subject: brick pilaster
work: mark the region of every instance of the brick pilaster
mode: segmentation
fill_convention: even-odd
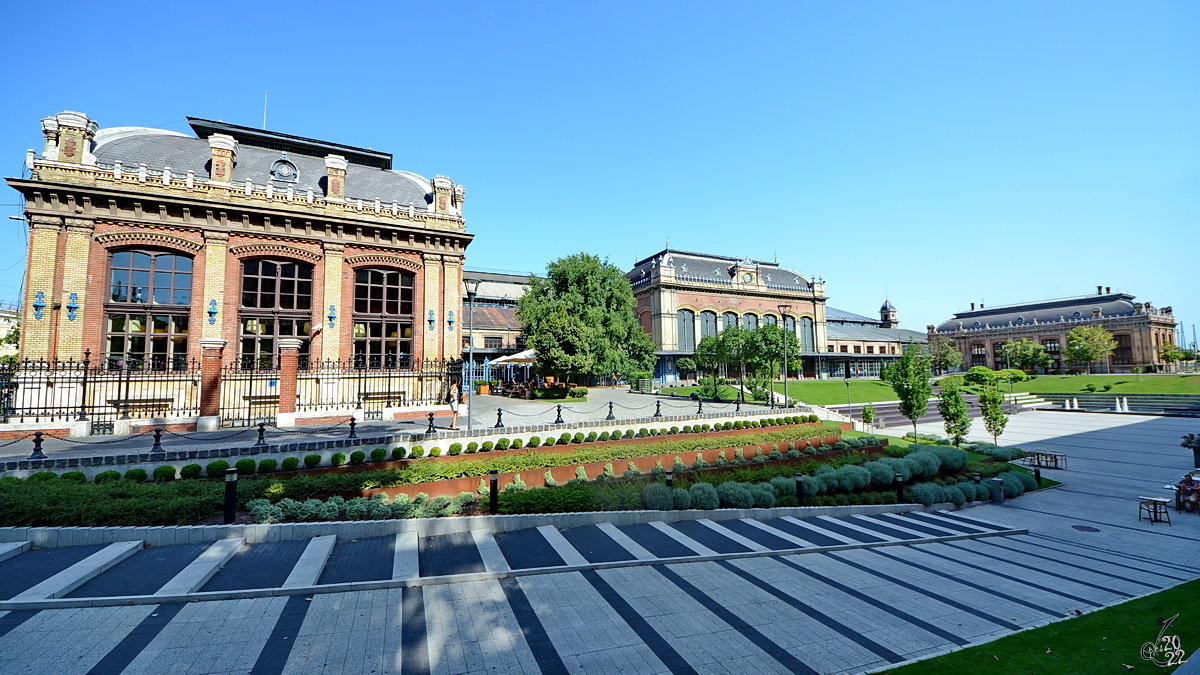
[[[69,218],[66,222],[66,229],[63,259],[58,262],[62,270],[61,290],[56,301],[61,303],[62,309],[51,316],[57,321],[56,353],[58,358],[65,359],[69,358],[82,359],[84,350],[84,306],[88,299],[87,293],[90,247],[94,224],[91,220]],[[70,310],[73,293],[76,307],[73,318]]]
[[[226,340],[201,338],[200,343],[202,350],[201,372],[200,417],[214,417],[219,416],[221,391],[222,353]]]
[[[351,334],[347,331],[352,330],[352,312],[350,307],[346,307],[341,303],[343,282],[344,245],[336,243],[324,243],[324,258],[322,302],[314,306],[314,325],[325,323],[322,333],[320,358],[329,361],[337,361],[343,358],[341,336]],[[337,317],[332,328],[328,324],[331,305]]]
[[[52,307],[56,300],[54,285],[57,263],[57,244],[61,221],[60,217],[32,215],[30,219],[30,232],[20,353],[23,358],[36,359],[46,359],[51,357],[51,341],[53,314]],[[42,295],[41,301],[44,305],[40,319],[36,319],[36,306],[39,291]]]
[[[202,324],[201,337],[208,339],[221,339],[223,335],[223,327],[227,319],[226,315],[232,312],[234,316],[228,317],[228,321],[236,322],[236,301],[226,308],[225,300],[226,278],[226,262],[228,255],[228,246],[229,234],[222,232],[205,230],[204,235],[205,242],[204,255],[205,264],[202,303]],[[216,317],[210,317],[209,311],[214,305],[217,310]],[[237,288],[235,287],[233,296],[237,297]]]
[[[437,360],[443,358],[441,334],[445,329],[445,308],[442,301],[443,277],[442,255],[436,254],[423,254],[423,293],[420,316],[416,317],[416,328],[420,333],[423,346],[423,358],[427,360]],[[432,312],[433,321],[432,329],[429,321]]]
[[[278,412],[282,414],[296,412],[297,394],[298,354],[302,341],[296,338],[280,338],[278,342],[280,353],[279,399]]]

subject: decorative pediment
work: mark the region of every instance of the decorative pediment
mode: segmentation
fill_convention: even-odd
[[[414,271],[419,271],[422,267],[419,263],[399,256],[384,254],[361,254],[346,257],[344,260],[352,266],[371,265],[378,265],[388,267],[397,267],[407,269]]]
[[[160,247],[187,251],[194,254],[199,252],[203,245],[185,238],[163,232],[149,231],[124,231],[97,235],[94,240],[105,246],[141,246]]]
[[[277,255],[292,258],[296,258],[316,263],[322,259],[321,254],[303,248],[277,243],[257,243],[253,244],[247,244],[230,247],[229,251],[232,255],[241,257],[249,255],[264,256]]]

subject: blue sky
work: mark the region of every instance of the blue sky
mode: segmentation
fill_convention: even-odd
[[[448,176],[467,187],[467,228],[476,235],[468,265],[539,272],[550,259],[582,250],[605,256],[623,267],[671,242],[672,248],[773,260],[826,279],[831,305],[872,315],[888,294],[906,327],[920,330],[977,301],[996,304],[1088,293],[1103,284],[1174,309],[1189,330],[1200,318],[1193,258],[1200,214],[1200,39],[1200,4],[1187,2],[625,3],[116,3],[106,8],[67,1],[48,7],[18,2],[3,9],[0,35],[9,52],[0,79],[0,172],[18,175],[26,148],[41,149],[39,118],[67,109],[87,112],[103,126],[150,126],[186,131],[185,115],[260,127],[264,89],[269,91],[269,129],[392,152],[396,168]],[[0,248],[0,300],[16,300],[23,270],[21,222],[4,219],[13,245]],[[3,187],[0,213],[16,215],[17,193]]]

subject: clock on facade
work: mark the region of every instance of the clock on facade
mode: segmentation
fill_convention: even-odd
[[[752,273],[747,272],[743,276],[744,282],[748,284],[753,282],[754,278]]]

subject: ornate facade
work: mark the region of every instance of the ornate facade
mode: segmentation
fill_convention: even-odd
[[[93,358],[116,364],[125,359],[147,370],[215,357],[224,365],[276,363],[280,342],[298,341],[302,369],[306,360],[353,361],[371,368],[458,358],[462,341],[462,261],[473,236],[466,232],[463,216],[464,189],[442,175],[429,179],[393,168],[390,154],[189,117],[195,137],[170,131],[130,127],[102,128],[83,113],[65,112],[43,120],[44,151],[27,155],[29,177],[7,179],[24,196],[29,233],[21,356],[53,360]]]
[[[1096,294],[987,308],[971,306],[969,311],[958,313],[938,326],[927,326],[928,333],[950,337],[963,356],[963,368],[982,366],[997,369],[1006,367],[999,348],[1012,340],[1029,339],[1042,345],[1053,360],[1052,370],[1086,368],[1088,364],[1069,363],[1064,357],[1067,333],[1079,326],[1100,325],[1113,334],[1117,346],[1102,369],[1115,373],[1127,373],[1137,366],[1147,370],[1161,370],[1165,365],[1159,357],[1161,346],[1175,343],[1176,324],[1171,307],[1157,308],[1149,302],[1134,302],[1134,296],[1098,286]]]

